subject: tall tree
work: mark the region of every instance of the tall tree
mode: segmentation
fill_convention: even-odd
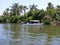
[[[14,3],[11,7],[11,11],[13,12],[13,15],[19,15],[19,7],[18,3]]]
[[[46,7],[47,11],[46,9],[46,14],[50,16],[51,17],[53,17],[55,15],[56,11],[53,6],[52,3],[49,2],[47,8]]]
[[[27,6],[23,6],[24,13],[25,15],[27,8],[28,10]]]
[[[9,14],[9,8],[7,8],[3,13],[3,15],[8,16]]]
[[[57,5],[56,12],[59,16],[60,14],[60,5]]]
[[[35,4],[29,6],[30,8],[30,10],[37,10],[37,5],[33,5]]]
[[[20,16],[23,12],[23,5],[19,5],[19,14]]]
[[[51,2],[49,2],[47,8],[47,9],[51,9],[54,8]]]

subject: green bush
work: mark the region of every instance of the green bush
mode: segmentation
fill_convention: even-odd
[[[43,21],[44,24],[51,24],[51,20],[48,18],[44,18]]]
[[[0,23],[7,23],[7,18],[0,16]]]
[[[10,17],[10,22],[13,23],[17,23],[19,21],[20,17],[21,16],[14,16]]]
[[[57,16],[56,19],[58,21],[60,21],[60,16]]]
[[[4,22],[3,21],[3,19],[1,15],[0,17],[0,23]]]

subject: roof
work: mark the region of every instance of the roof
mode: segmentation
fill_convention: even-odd
[[[39,22],[39,20],[30,20],[30,22]]]

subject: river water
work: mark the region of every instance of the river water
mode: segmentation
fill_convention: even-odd
[[[60,26],[44,25],[38,26],[39,25],[35,26],[36,25],[33,26],[29,25],[31,26],[26,26],[18,24],[0,24],[0,45],[60,45]]]

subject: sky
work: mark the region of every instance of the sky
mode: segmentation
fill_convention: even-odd
[[[40,9],[45,9],[47,6],[48,2],[51,2],[54,6],[55,7],[57,6],[55,5],[60,5],[60,0],[0,0],[0,15],[2,15],[2,14],[5,9],[10,7],[11,6],[13,5],[11,4],[18,3],[21,5],[27,5],[25,6],[30,7],[28,6],[34,4],[39,6],[36,7]]]

